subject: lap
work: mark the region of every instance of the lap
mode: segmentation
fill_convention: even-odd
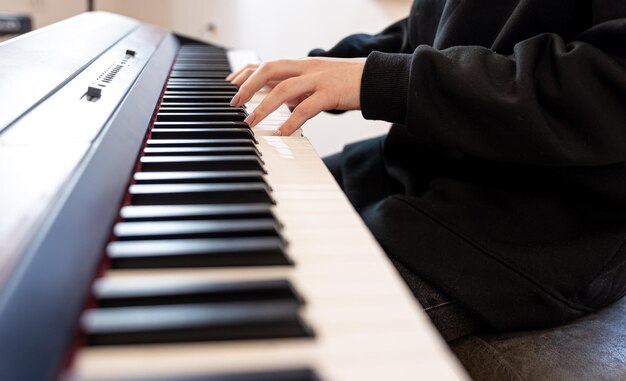
[[[392,187],[385,178],[384,170],[380,160],[375,157],[368,156],[368,151],[375,151],[382,143],[382,138],[376,138],[362,142],[362,147],[355,147],[346,159],[344,151],[324,158],[324,162],[339,185],[346,191],[346,184],[350,187],[351,191],[347,192],[348,197],[359,213],[363,213],[369,203],[390,196],[389,191]],[[457,302],[435,288],[396,259],[390,255],[390,259],[416,298],[446,341],[450,341],[477,331],[481,328],[482,323]],[[355,168],[355,163],[360,163],[361,168]],[[345,167],[349,168],[350,173],[346,173]],[[346,165],[345,159],[351,161]]]

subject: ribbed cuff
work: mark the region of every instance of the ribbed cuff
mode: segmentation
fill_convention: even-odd
[[[404,124],[405,120],[411,61],[412,56],[408,54],[396,54],[373,52],[367,57],[361,83],[361,110],[364,118],[374,120],[383,120],[395,123]]]

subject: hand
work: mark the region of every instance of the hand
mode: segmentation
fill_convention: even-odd
[[[274,134],[279,135],[289,135],[298,129],[309,119],[325,110],[353,110],[360,109],[360,93],[361,79],[366,58],[347,59],[325,58],[306,58],[295,60],[281,60],[265,63],[258,66],[250,65],[226,78],[241,87],[231,102],[231,106],[239,106],[249,101],[255,93],[265,86],[273,88],[269,93],[245,121],[252,127],[256,125],[282,104],[286,103],[295,107],[292,114],[284,124]]]

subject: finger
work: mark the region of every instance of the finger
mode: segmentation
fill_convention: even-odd
[[[239,87],[242,84],[254,73],[256,69],[253,68],[249,68],[244,70],[240,73],[232,80],[231,79],[231,83]]]
[[[234,96],[231,105],[234,106],[239,106],[249,101],[253,95],[265,86],[268,82],[275,81],[279,81],[299,75],[302,70],[302,61],[290,60],[279,60],[263,64],[242,84],[240,86],[239,92]]]
[[[236,77],[244,71],[244,70],[249,69],[255,69],[260,65],[256,64],[248,64],[238,70],[228,75],[225,79],[225,80],[229,81]]]
[[[274,87],[264,98],[251,114],[244,120],[250,127],[254,127],[265,118],[283,104],[290,100],[299,98],[312,91],[314,86],[312,82],[303,77],[294,77],[281,82]]]
[[[318,92],[305,99],[296,107],[291,115],[279,129],[274,132],[274,135],[278,135],[285,136],[290,135],[303,125],[304,123],[318,114],[322,111],[329,108],[329,97],[323,93]]]

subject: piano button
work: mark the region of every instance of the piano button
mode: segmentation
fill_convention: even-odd
[[[236,128],[180,128],[154,128],[151,132],[151,138],[154,139],[247,139],[256,142],[254,134],[248,127]]]
[[[120,222],[114,225],[113,234],[120,240],[150,240],[186,238],[218,238],[241,237],[261,237],[265,236],[274,237],[278,237],[280,228],[274,219],[251,219],[247,220],[204,220],[172,221],[128,222]]]
[[[211,204],[234,203],[265,203],[272,204],[273,200],[270,195],[269,187],[263,182],[255,183],[226,183],[208,184],[204,183],[180,184],[134,184],[129,187],[129,192],[132,204],[137,205],[158,205],[181,204]]]
[[[229,110],[225,112],[159,112],[157,115],[157,121],[171,121],[175,122],[196,121],[235,121],[239,122],[244,120],[246,118],[247,114],[243,112],[238,112],[233,110]]]
[[[98,303],[97,308],[106,308],[155,305],[230,303],[235,302],[284,301],[302,305],[304,301],[296,292],[288,280],[282,279],[251,281],[240,281],[226,282],[178,280],[170,281],[159,279],[160,280],[115,279],[101,278],[95,282],[92,291]]]
[[[141,171],[216,171],[251,170],[264,171],[262,162],[257,155],[234,155],[232,156],[189,156],[185,157],[181,156],[145,156],[140,158],[141,166]]]
[[[299,305],[295,303],[279,301],[281,302],[259,302],[216,304],[203,304],[93,309],[86,311],[81,320],[82,329],[86,333],[88,345],[121,345],[234,340],[269,339],[296,337],[311,337],[313,332],[303,323],[298,313]]]
[[[152,378],[128,379],[117,381],[320,381],[315,372],[309,369],[297,369],[253,372],[239,373],[227,373],[204,375],[180,376],[172,376]]]
[[[146,147],[143,153],[147,156],[183,156],[196,155],[213,156],[220,155],[224,156],[241,155],[260,155],[259,151],[254,147]]]
[[[126,206],[121,209],[120,216],[125,221],[160,221],[183,220],[208,219],[212,220],[229,219],[253,219],[258,218],[275,219],[269,204],[258,203],[260,204],[228,204],[206,205],[196,205],[134,206]]]
[[[276,237],[256,237],[254,238],[207,239],[151,240],[139,241],[121,241],[111,242],[107,248],[107,254],[111,262],[111,267],[119,269],[166,268],[219,267],[248,266],[287,266],[292,264],[285,252],[283,240]]]

